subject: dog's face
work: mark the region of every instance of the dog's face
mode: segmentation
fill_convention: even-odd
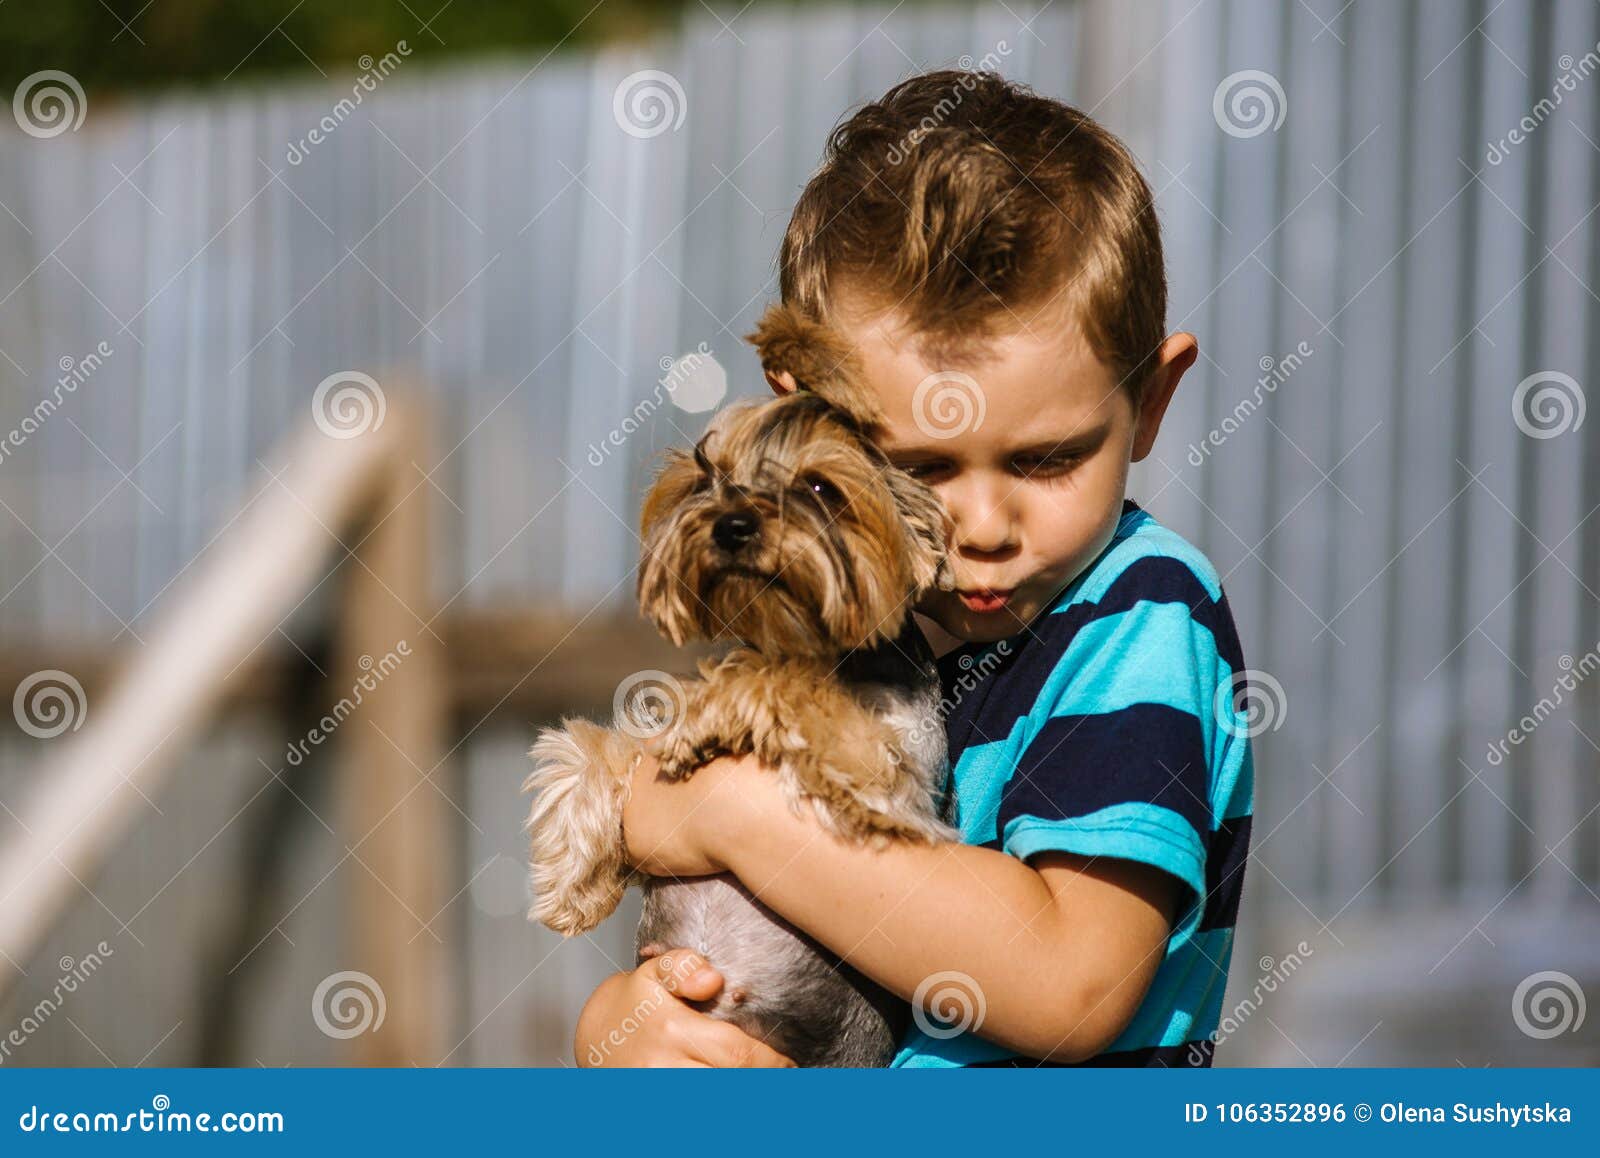
[[[887,463],[857,417],[812,392],[802,391],[771,401],[736,405],[720,413],[692,453],[672,450],[643,504],[640,607],[673,642],[731,637],[776,654],[833,655],[897,636],[914,597],[945,579],[946,515],[933,491]]]

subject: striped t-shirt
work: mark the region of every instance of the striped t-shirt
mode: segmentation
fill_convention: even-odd
[[[1209,1066],[1221,1009],[1251,828],[1253,777],[1240,643],[1216,571],[1200,551],[1129,501],[1109,546],[1026,630],[1002,642],[961,646],[940,660],[958,824],[964,841],[1026,859],[1051,851],[1134,860],[1158,867],[1186,885],[1183,906],[1148,994],[1122,1035],[1088,1065]],[[920,1016],[894,1064],[912,1067],[1035,1064],[981,1038]]]

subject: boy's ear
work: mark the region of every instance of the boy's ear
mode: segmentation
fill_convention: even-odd
[[[1140,398],[1131,462],[1140,462],[1148,456],[1153,448],[1163,417],[1178,384],[1184,374],[1197,360],[1198,344],[1194,334],[1179,332],[1168,336],[1158,350],[1153,369]]]
[[[863,381],[858,357],[852,345],[831,326],[812,318],[795,307],[779,302],[770,306],[747,339],[756,346],[767,380],[777,394],[789,393],[796,389],[812,391],[868,429],[881,421],[882,415],[876,400]]]

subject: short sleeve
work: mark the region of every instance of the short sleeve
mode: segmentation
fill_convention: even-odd
[[[1213,772],[1230,737],[1218,717],[1219,710],[1231,716],[1234,667],[1220,652],[1208,607],[1216,605],[1197,577],[1178,559],[1146,560],[1089,610],[1087,621],[1074,633],[1048,697],[1049,713],[1035,725],[1002,792],[997,822],[1003,850],[1024,860],[1051,851],[1124,859],[1152,865],[1181,880],[1195,901],[1206,895],[1206,852],[1214,826]]]

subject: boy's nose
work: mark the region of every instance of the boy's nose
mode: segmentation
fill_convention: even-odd
[[[1003,554],[1015,546],[1014,526],[1002,494],[969,492],[949,504],[955,527],[954,540],[958,550],[979,555]]]

